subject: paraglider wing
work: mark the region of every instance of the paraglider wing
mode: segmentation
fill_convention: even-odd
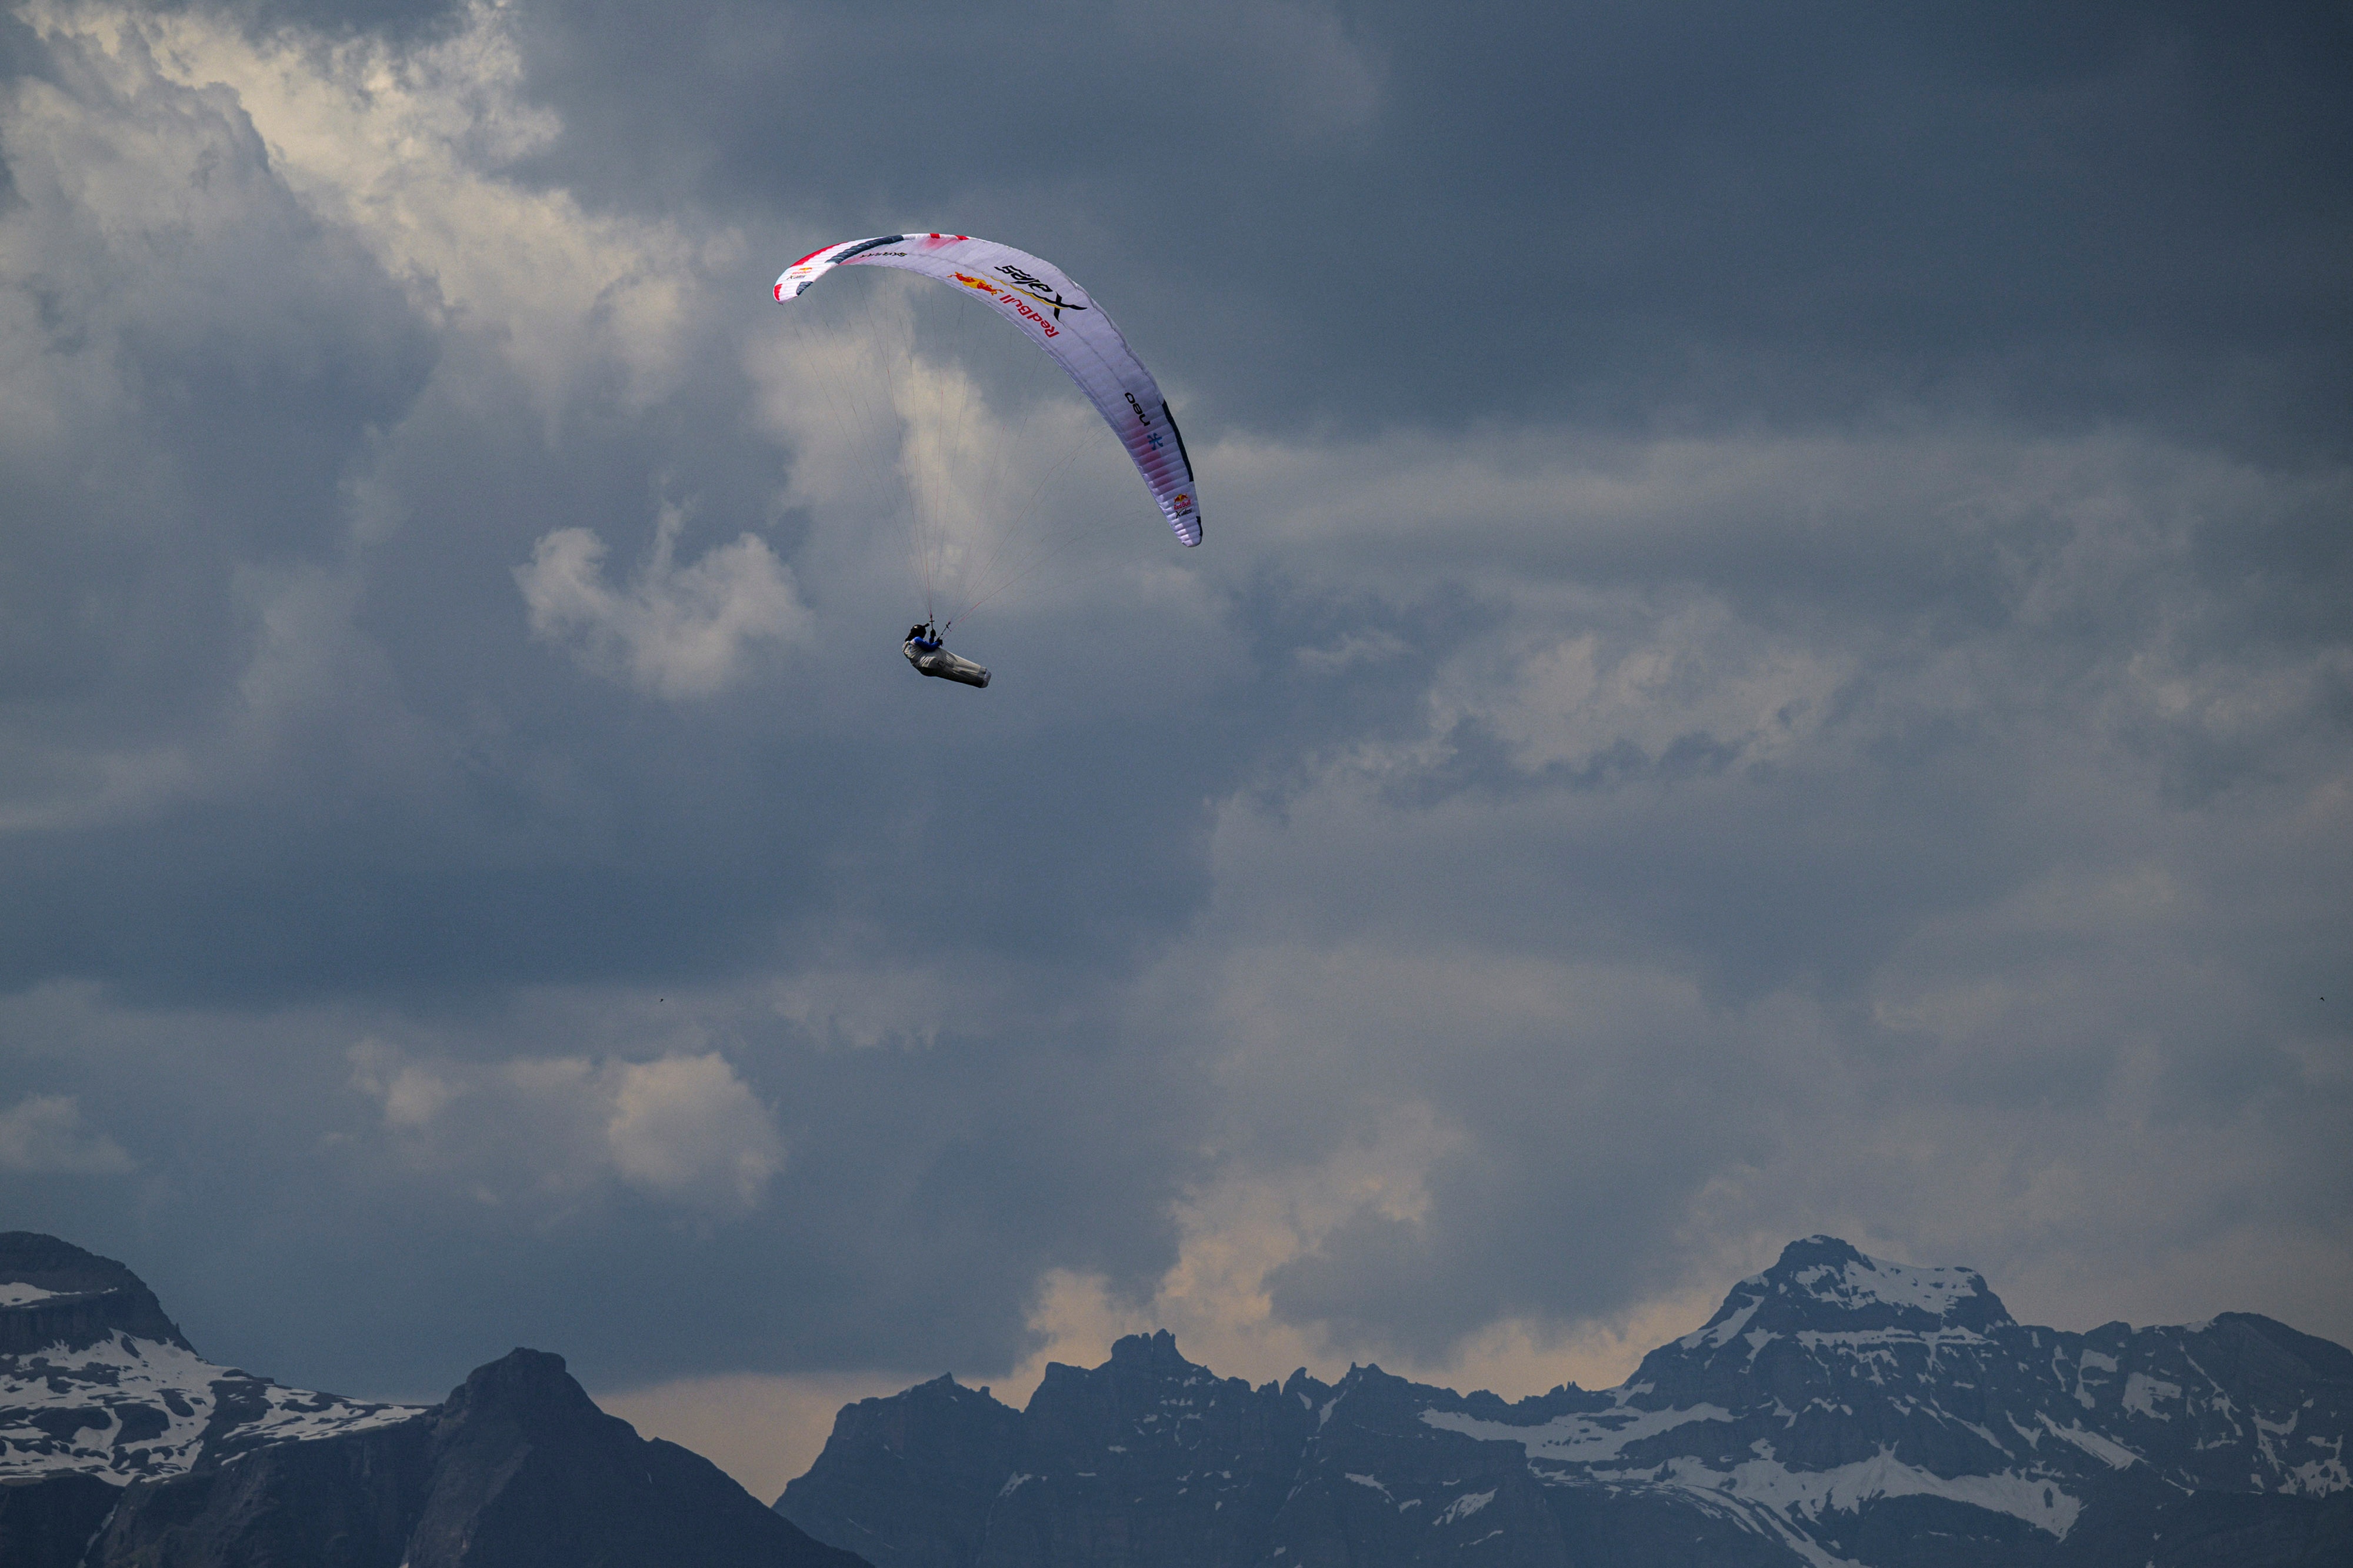
[[[1116,325],[1079,285],[1048,261],[1011,247],[966,236],[933,234],[883,236],[822,247],[787,268],[774,285],[776,301],[787,304],[837,266],[881,266],[915,272],[971,293],[1022,331],[1071,376],[1117,434],[1179,540],[1187,546],[1198,545],[1203,535],[1198,498],[1184,442],[1154,378],[1130,349]]]

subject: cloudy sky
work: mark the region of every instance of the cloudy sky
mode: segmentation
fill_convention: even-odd
[[[767,1496],[805,1463],[835,1402],[948,1370],[1023,1399],[1046,1356],[1094,1363],[1114,1332],[1165,1324],[1195,1358],[1253,1378],[1358,1361],[1507,1394],[1613,1380],[1797,1235],[1986,1271],[2021,1316],[2073,1328],[2253,1310],[2353,1341],[2353,34],[2339,6],[1204,4],[183,4],[19,1],[0,16],[0,1217],[129,1261],[209,1355],[310,1387],[428,1399],[516,1342],[558,1350],[608,1406],[703,1447]],[[768,283],[816,245],[907,227],[982,233],[1054,258],[1111,308],[1179,410],[1202,484],[1208,542],[1181,552],[1093,416],[1014,333],[918,279],[844,274],[787,313]],[[912,677],[896,639],[923,602],[907,542],[937,535],[950,579],[997,538],[1052,548],[954,638],[997,673],[986,693]]]

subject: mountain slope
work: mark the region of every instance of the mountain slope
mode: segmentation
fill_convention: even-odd
[[[2353,1487],[2342,1448],[2353,1411],[2353,1352],[2250,1313],[2138,1331],[2116,1322],[2082,1335],[2019,1324],[1975,1271],[1893,1265],[1822,1236],[1790,1244],[1771,1269],[1737,1284],[1707,1324],[1651,1353],[1619,1389],[1591,1393],[1568,1385],[1518,1403],[1414,1384],[1363,1366],[1329,1387],[1303,1373],[1254,1389],[1185,1362],[1167,1335],[1123,1340],[1103,1368],[1053,1367],[1026,1413],[943,1383],[845,1409],[823,1457],[776,1505],[818,1539],[859,1545],[881,1568],[1236,1563],[1758,1564],[2142,1568],[2143,1563],[2339,1564],[2353,1561]],[[960,1424],[953,1528],[912,1525],[908,1500],[947,1495],[927,1457],[949,1422]]]

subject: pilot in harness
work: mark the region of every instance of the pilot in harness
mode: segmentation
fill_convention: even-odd
[[[911,627],[902,649],[917,672],[924,676],[948,679],[978,688],[987,688],[990,679],[990,670],[978,664],[957,656],[944,648],[943,632],[927,620]]]

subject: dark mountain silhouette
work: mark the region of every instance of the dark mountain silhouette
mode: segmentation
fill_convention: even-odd
[[[856,1549],[881,1568],[1284,1568],[1470,1563],[1508,1568],[2343,1568],[2353,1562],[2353,1486],[2343,1448],[2353,1405],[2353,1352],[2252,1313],[2139,1331],[2118,1321],[2080,1335],[2019,1324],[1974,1270],[1894,1266],[1820,1236],[1791,1244],[1770,1270],[1738,1284],[1706,1325],[1650,1353],[1622,1386],[1596,1393],[1568,1385],[1516,1403],[1416,1384],[1366,1365],[1328,1385],[1303,1373],[1255,1388],[1184,1360],[1167,1333],[1123,1339],[1100,1368],[1053,1367],[1024,1412],[944,1379],[843,1409],[824,1454],[776,1506],[818,1539]]]

